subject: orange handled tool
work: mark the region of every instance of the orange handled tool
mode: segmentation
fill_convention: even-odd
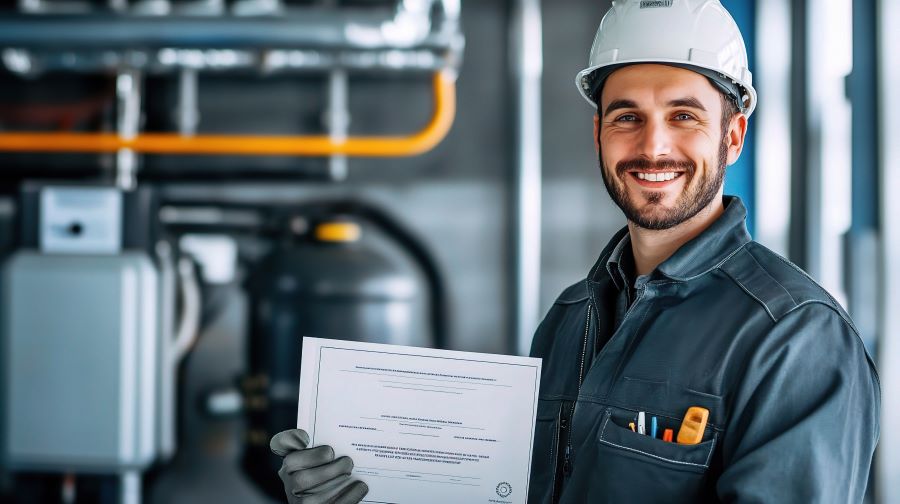
[[[702,440],[703,435],[709,415],[709,411],[704,408],[695,406],[689,408],[685,415],[681,426],[677,436],[677,443],[682,444],[699,444]]]

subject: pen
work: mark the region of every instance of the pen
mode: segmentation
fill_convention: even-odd
[[[633,422],[629,422],[629,428],[634,432],[636,432],[635,423]]]
[[[637,426],[637,433],[644,435],[646,434],[646,425],[645,412],[641,411],[638,413]]]
[[[656,438],[657,436],[657,428],[658,426],[657,421],[657,417],[653,416],[651,419],[651,426],[650,433],[651,437]]]
[[[664,430],[663,435],[663,440],[667,442],[672,442],[673,440],[673,429],[668,428]]]

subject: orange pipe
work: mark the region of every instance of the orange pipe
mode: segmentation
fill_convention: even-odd
[[[336,142],[326,135],[302,136],[195,135],[187,136],[171,133],[144,133],[128,139],[109,133],[46,133],[42,132],[0,133],[0,151],[57,152],[114,152],[125,148],[141,153],[162,154],[268,155],[313,156],[343,155],[357,157],[397,157],[417,155],[432,149],[446,136],[454,120],[456,104],[455,87],[455,76],[449,72],[436,72],[433,79],[435,103],[433,115],[428,125],[420,131],[408,136],[387,136],[351,137],[341,142]]]

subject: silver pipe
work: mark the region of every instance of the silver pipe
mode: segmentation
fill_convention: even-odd
[[[0,15],[0,47],[65,49],[69,51],[85,49],[131,49],[173,47],[186,48],[253,48],[258,47],[374,49],[401,48],[449,48],[452,42],[450,34],[432,34],[429,13],[401,11],[394,13],[381,9],[324,9],[316,6],[286,12],[284,16],[270,17],[211,16],[205,17],[177,15],[148,17],[124,14],[116,16],[94,14],[76,15],[48,15],[36,16]]]
[[[330,73],[328,88],[328,106],[326,120],[330,138],[336,142],[342,142],[347,139],[350,121],[348,99],[348,76],[345,70],[335,70]],[[344,181],[348,175],[348,160],[346,156],[340,155],[334,155],[329,158],[329,171],[332,181]]]
[[[108,7],[113,11],[119,13],[124,12],[128,9],[129,5],[129,0],[108,0],[107,3]],[[46,2],[45,3],[58,5],[63,2]]]
[[[142,84],[142,74],[136,70],[124,70],[117,76],[116,87],[118,103],[117,132],[124,139],[134,138],[140,132],[141,118]],[[128,192],[136,188],[138,155],[130,149],[121,149],[116,152],[116,186]]]
[[[91,12],[92,7],[89,1],[63,1],[33,0],[18,0],[18,11],[30,14],[83,14]]]
[[[196,69],[182,69],[179,78],[179,85],[178,106],[177,110],[179,133],[184,136],[193,136],[196,132],[199,124],[198,93],[198,77]]]
[[[465,40],[459,30],[460,0],[400,0],[395,9],[336,9],[330,5],[287,10],[278,17],[204,16],[185,15],[179,7],[173,15],[157,16],[126,14],[114,16],[92,13],[78,15],[54,13],[40,6],[71,4],[44,0],[20,0],[23,9],[28,8],[32,13],[49,12],[43,15],[0,15],[0,48],[5,66],[15,73],[33,75],[47,70],[94,71],[128,67],[155,73],[184,68],[199,70],[257,70],[265,72],[319,69],[428,70],[459,67]],[[434,28],[432,6],[440,4],[440,23]],[[201,5],[222,0],[198,0]]]
[[[120,502],[123,504],[141,504],[141,488],[142,484],[141,477],[141,473],[137,471],[126,471],[120,475]]]
[[[529,352],[532,338],[538,322],[540,299],[540,283],[542,196],[541,183],[541,88],[540,83],[542,71],[542,25],[540,0],[519,0],[515,3],[512,30],[516,52],[513,72],[514,80],[518,84],[517,97],[517,169],[514,183],[515,189],[515,319],[514,325],[516,352],[523,355]]]
[[[187,225],[208,226],[225,225],[231,227],[237,227],[256,228],[262,225],[264,220],[257,211],[245,210],[224,209],[215,207],[181,207],[170,205],[161,208],[159,214],[159,221],[167,225]]]
[[[159,273],[159,290],[157,303],[160,308],[159,324],[160,334],[160,361],[157,373],[159,377],[158,386],[158,442],[161,461],[168,462],[177,450],[176,425],[177,410],[176,393],[177,370],[169,364],[174,361],[172,345],[175,325],[176,277],[172,246],[165,240],[159,240],[156,245],[155,250]]]
[[[431,72],[447,68],[458,68],[460,57],[455,51],[437,52],[421,49],[403,50],[354,51],[290,50],[177,49],[165,48],[152,51],[129,51],[122,53],[109,50],[92,50],[68,53],[14,49],[4,49],[1,54],[3,64],[9,71],[21,75],[32,76],[52,70],[60,70],[83,73],[117,71],[121,67],[137,69],[149,74],[165,74],[186,69],[207,72],[233,72],[238,71],[267,74],[279,73],[318,72],[337,68],[356,71]]]
[[[900,388],[900,305],[900,236],[900,200],[895,195],[896,181],[900,176],[900,144],[896,140],[900,134],[900,97],[895,90],[900,78],[900,62],[892,48],[900,47],[900,3],[892,0],[880,0],[877,8],[879,57],[878,65],[880,69],[878,97],[879,103],[880,165],[880,231],[882,235],[880,265],[881,275],[879,317],[879,336],[877,356],[882,385],[881,432],[879,454],[876,460],[876,501],[882,503],[900,502],[900,431],[892,428],[893,422],[900,413],[900,396],[896,393]]]
[[[280,0],[238,0],[232,4],[231,9],[232,13],[238,16],[268,16],[277,15],[283,11],[284,7]]]
[[[142,78],[140,72],[133,70],[124,70],[117,75],[116,86],[117,97],[119,106],[117,121],[117,130],[120,136],[124,138],[133,138],[138,134],[140,127],[141,105],[141,84]]]

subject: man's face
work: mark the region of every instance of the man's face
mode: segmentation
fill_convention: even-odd
[[[737,158],[743,139],[742,131],[736,149],[734,135],[722,130],[722,96],[704,76],[685,69],[655,64],[639,64],[625,67],[612,73],[607,80],[602,92],[598,114],[598,141],[599,159],[605,185],[611,197],[631,222],[645,229],[668,229],[688,220],[710,204],[721,191],[726,163]]]

